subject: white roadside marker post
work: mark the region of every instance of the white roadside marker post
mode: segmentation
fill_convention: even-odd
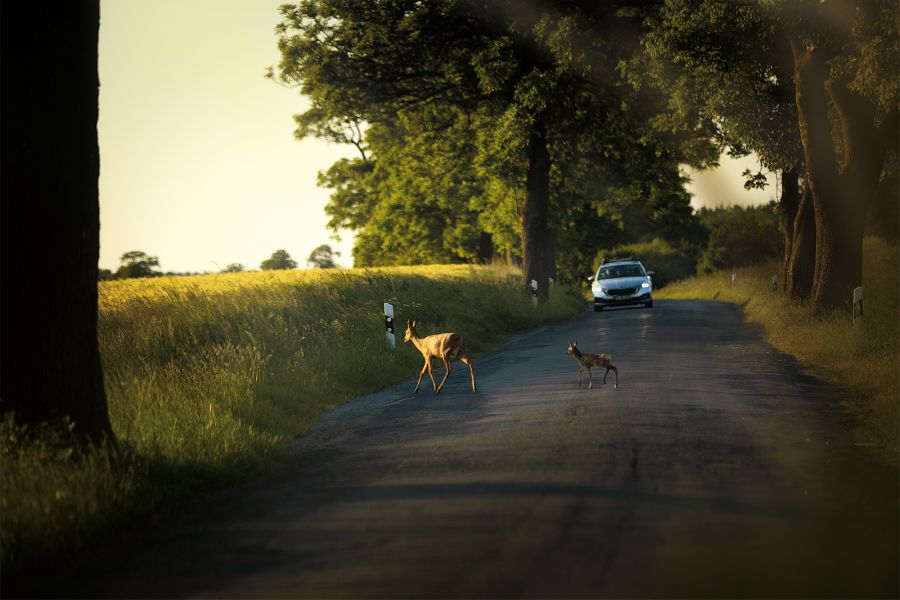
[[[386,338],[391,347],[395,349],[396,340],[395,340],[394,317],[394,313],[393,306],[388,303],[384,303],[384,312],[386,331]]]
[[[732,273],[731,280],[732,288],[735,288],[736,286],[736,280],[737,276],[736,273]]]
[[[531,280],[532,294],[532,302],[534,306],[537,306],[538,302],[537,293],[538,286],[538,282],[535,280]]]
[[[855,325],[861,324],[863,316],[863,287],[859,286],[853,290],[852,301],[852,318]]]

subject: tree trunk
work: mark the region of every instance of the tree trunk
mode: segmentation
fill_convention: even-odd
[[[803,188],[798,203],[795,218],[791,226],[792,230],[791,253],[787,268],[785,289],[788,299],[797,302],[807,301],[812,291],[815,262],[815,221],[811,197],[808,184],[804,181]]]
[[[522,215],[523,284],[530,289],[532,279],[538,282],[538,300],[546,300],[548,296],[549,263],[552,258],[552,239],[548,226],[550,158],[547,144],[545,116],[541,113],[536,118],[529,135],[527,150],[526,192]]]
[[[782,192],[780,200],[780,226],[783,238],[783,262],[780,283],[781,290],[787,290],[794,235],[794,227],[800,198],[798,176],[798,168],[781,171],[782,186]]]
[[[810,298],[810,310],[816,314],[837,309],[848,310],[852,289],[861,284],[861,262],[863,206],[853,206],[844,189],[834,156],[829,119],[825,83],[828,75],[827,54],[811,43],[792,40],[791,45],[794,58],[796,99],[799,125],[806,169],[806,176],[813,205],[816,229],[816,242],[813,286]]]
[[[491,234],[487,232],[483,231],[480,233],[476,258],[479,264],[486,264],[491,262],[494,256],[494,246]]]
[[[2,4],[3,103],[2,196],[2,264],[3,288],[2,319],[3,336],[0,411],[14,413],[17,424],[32,424],[70,417],[78,434],[87,439],[112,438],[97,342],[97,284],[99,249],[99,212],[98,191],[99,155],[97,134],[98,98],[97,50],[99,22],[99,0],[57,3],[7,2]],[[41,31],[45,42],[35,43],[35,31]]]

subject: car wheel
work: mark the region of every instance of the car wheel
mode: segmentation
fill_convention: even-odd
[[[645,306],[647,308],[652,308],[653,306],[653,301],[651,300],[647,302],[646,301]]]

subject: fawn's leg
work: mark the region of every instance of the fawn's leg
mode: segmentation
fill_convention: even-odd
[[[616,367],[612,365],[608,366],[607,374],[610,369],[614,372],[616,381],[614,387],[617,388],[618,386],[618,372]]]
[[[452,370],[452,361],[446,357],[442,357],[445,365],[445,373],[441,383],[436,389],[436,394],[441,392]]]
[[[578,385],[580,387],[582,376],[583,368],[580,366],[579,370]]]
[[[475,378],[473,365],[472,361],[468,357],[464,355],[460,355],[460,359],[463,363],[467,365],[470,371],[472,387],[473,392],[476,391],[476,382]]]
[[[589,389],[592,389],[592,372],[590,367],[586,367],[587,371],[589,375]]]

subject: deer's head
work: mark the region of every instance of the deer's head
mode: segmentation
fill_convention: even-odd
[[[418,324],[416,320],[408,320],[406,330],[404,336],[404,342],[408,342],[414,337],[418,337],[416,330],[417,324]]]
[[[573,355],[577,349],[577,340],[575,340],[570,342],[569,343],[567,351],[568,355]]]

